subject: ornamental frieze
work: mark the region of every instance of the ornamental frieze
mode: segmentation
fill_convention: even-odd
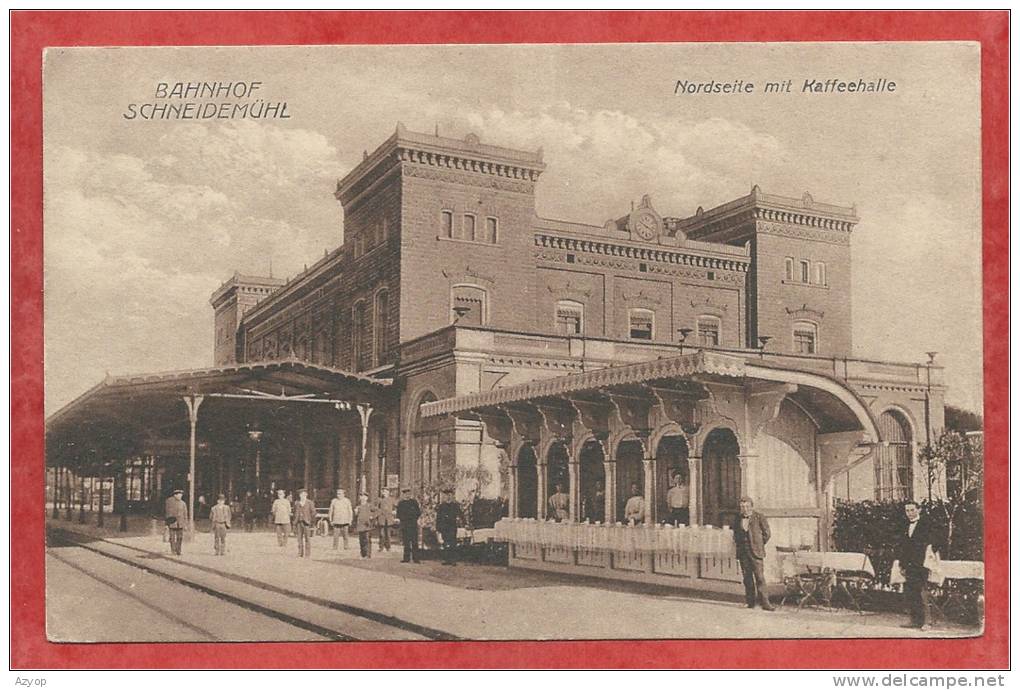
[[[404,175],[418,178],[472,186],[524,194],[533,194],[535,185],[531,182],[500,178],[480,173],[474,174],[449,171],[405,164],[403,168]]]
[[[850,236],[839,232],[820,230],[804,227],[795,226],[783,223],[767,222],[757,222],[757,232],[768,234],[846,246],[850,245]]]

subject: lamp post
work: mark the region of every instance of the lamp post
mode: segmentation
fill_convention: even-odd
[[[682,356],[684,352],[684,345],[687,338],[694,330],[688,327],[678,328],[678,335],[679,351]]]
[[[771,336],[764,335],[758,337],[759,343],[759,350],[760,358],[764,359],[763,358],[764,352],[768,343],[772,338]]]
[[[255,491],[256,495],[261,495],[260,475],[261,473],[261,440],[263,432],[256,428],[249,428],[248,435],[255,446]]]
[[[928,359],[926,366],[926,386],[924,402],[925,427],[926,441],[924,452],[926,461],[928,492],[928,497],[929,503],[932,499],[932,487],[934,479],[933,475],[932,464],[934,454],[931,443],[930,401],[931,393],[931,368],[938,353],[934,351],[926,352]]]
[[[461,318],[471,311],[470,307],[461,305],[459,306],[454,306],[453,311],[455,315],[454,324],[457,324]]]

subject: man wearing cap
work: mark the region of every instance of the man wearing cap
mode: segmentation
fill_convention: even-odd
[[[344,549],[348,550],[348,532],[353,519],[353,507],[350,500],[346,497],[344,489],[337,489],[335,498],[331,500],[328,517],[333,531],[333,549],[337,551],[341,535],[343,539]]]
[[[218,494],[217,503],[211,508],[210,515],[214,537],[214,550],[215,554],[220,556],[225,555],[226,547],[226,536],[227,532],[231,527],[231,509],[226,503],[226,497],[222,494]]]
[[[285,547],[290,529],[291,513],[291,506],[290,501],[286,499],[284,490],[280,488],[277,492],[278,499],[275,499],[271,507],[271,518],[274,524],[278,541],[279,547]]]
[[[165,521],[169,530],[171,550],[172,554],[180,556],[182,552],[183,533],[188,519],[188,507],[182,499],[183,490],[177,489],[165,501]]]
[[[314,502],[309,499],[307,489],[303,488],[298,491],[298,499],[294,505],[294,522],[298,546],[298,557],[310,558],[311,546],[311,536],[316,518],[316,513]]]
[[[459,503],[454,500],[454,493],[452,489],[444,489],[443,494],[443,502],[437,507],[436,518],[436,530],[439,535],[444,565],[455,565],[453,556],[457,541],[457,532],[459,524],[463,519],[462,511]]]
[[[406,563],[412,560],[416,563],[420,562],[418,548],[418,521],[421,515],[421,508],[418,502],[413,496],[410,487],[403,487],[401,491],[401,498],[396,508],[397,519],[399,520],[403,545],[403,557],[401,562]]]

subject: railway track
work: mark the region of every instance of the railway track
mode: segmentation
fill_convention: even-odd
[[[73,547],[150,574],[167,581],[182,586],[331,641],[394,640],[431,640],[448,641],[462,639],[450,633],[359,607],[291,590],[248,577],[169,557],[161,553],[100,538],[86,537],[68,530],[49,528],[47,541],[50,546]],[[123,587],[93,572],[87,572],[70,560],[50,551],[52,557],[122,593]],[[150,562],[138,562],[141,557]]]

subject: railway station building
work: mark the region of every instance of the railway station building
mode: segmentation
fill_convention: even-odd
[[[146,511],[188,480],[192,463],[196,496],[307,486],[321,504],[339,487],[375,496],[383,488],[413,487],[421,493],[452,485],[461,497],[504,498],[509,516],[543,518],[556,484],[569,495],[570,519],[618,521],[633,485],[644,496],[653,521],[666,518],[666,491],[679,475],[689,488],[692,523],[724,525],[737,514],[739,498],[748,494],[770,519],[777,543],[825,548],[835,500],[921,498],[928,489],[920,449],[943,427],[944,371],[935,363],[877,361],[856,355],[853,345],[851,240],[859,219],[856,208],[815,201],[809,193],[781,197],[755,187],[733,201],[682,218],[635,190],[635,202],[600,225],[545,218],[535,206],[535,189],[545,168],[542,153],[485,144],[475,134],[457,139],[412,132],[401,126],[336,184],[335,195],[344,212],[343,244],[288,281],[236,273],[212,292],[213,362],[207,369],[108,378],[49,417],[46,424],[49,491],[52,509],[78,510],[86,478],[107,477],[118,511]],[[604,505],[591,505],[598,487],[604,488]]]

